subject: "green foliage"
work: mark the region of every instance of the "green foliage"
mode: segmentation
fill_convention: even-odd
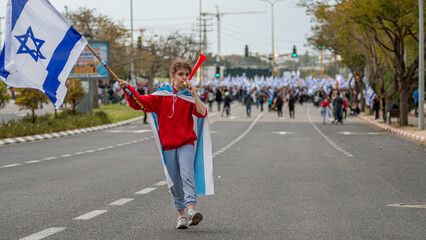
[[[86,94],[82,86],[81,81],[82,80],[76,79],[69,79],[66,83],[67,90],[67,94],[65,99],[64,102],[65,103],[71,104],[72,111],[76,113],[76,107],[79,102]]]
[[[41,104],[42,103],[47,101],[48,99],[46,95],[42,92],[38,90],[34,89],[24,88],[26,89],[16,89],[17,93],[16,95],[15,104],[19,106],[20,110],[25,109],[30,109],[32,112],[32,120],[34,123],[35,119],[35,110],[38,109]]]
[[[112,122],[117,122],[126,120],[132,118],[143,116],[143,111],[136,111],[128,106],[127,105],[115,104],[109,104],[107,105],[102,105],[101,104],[100,109],[94,109],[95,113],[98,112],[106,112],[108,115]]]
[[[8,101],[10,96],[9,95],[7,91],[7,87],[1,80],[0,82],[0,109],[5,107],[5,106]]]
[[[68,110],[58,114],[57,119],[48,114],[38,117],[33,121],[32,117],[28,115],[20,120],[12,120],[7,123],[3,121],[0,125],[0,138],[7,138],[23,136],[57,132],[75,129],[90,127],[98,125],[107,124],[112,122],[106,113],[102,111],[100,111],[93,113],[76,113]]]

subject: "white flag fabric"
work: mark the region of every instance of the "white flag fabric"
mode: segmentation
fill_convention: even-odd
[[[365,101],[368,106],[371,106],[372,104],[372,102],[376,95],[373,89],[368,85],[367,84],[367,89],[365,91]]]
[[[58,109],[63,103],[67,91],[65,83],[71,71],[81,52],[87,44],[86,39],[70,24],[61,15],[47,0],[9,0],[7,4],[5,36],[5,41],[3,49],[0,55],[0,75],[2,80],[9,86],[19,88],[32,88],[37,89],[45,93]]]

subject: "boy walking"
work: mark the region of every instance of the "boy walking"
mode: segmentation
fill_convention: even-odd
[[[163,162],[164,169],[168,186],[172,196],[174,206],[178,213],[176,229],[185,229],[189,226],[196,226],[203,218],[202,214],[195,209],[197,195],[204,195],[213,194],[213,181],[210,130],[207,117],[207,109],[196,93],[195,86],[188,81],[192,68],[190,64],[185,60],[177,59],[172,65],[170,69],[170,75],[173,81],[173,86],[166,86],[149,95],[140,96],[127,82],[119,79],[119,86],[122,88],[127,87],[132,93],[142,104],[145,108],[145,112],[149,114],[148,118],[158,145]],[[136,110],[141,110],[140,106],[125,92],[129,105]],[[199,126],[197,130],[198,136],[194,131],[194,124]],[[195,124],[193,119],[193,115],[198,118]],[[186,217],[185,212],[186,207],[188,210],[188,217]],[[202,141],[197,141],[198,138],[202,138]],[[203,172],[198,174],[197,171]]]

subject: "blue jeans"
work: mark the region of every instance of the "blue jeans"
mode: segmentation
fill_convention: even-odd
[[[251,116],[252,108],[251,110],[251,105],[246,105],[246,108],[247,116]]]
[[[185,209],[189,205],[196,205],[196,194],[194,172],[194,145],[185,145],[177,149],[170,150],[164,151],[164,157],[166,164],[167,169],[171,179],[173,182],[173,186],[168,190],[171,192],[175,209],[180,210]]]
[[[335,110],[335,121],[340,122],[342,122],[342,108],[340,107],[335,107],[334,112]]]

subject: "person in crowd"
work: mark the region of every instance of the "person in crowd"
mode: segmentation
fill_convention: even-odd
[[[215,100],[216,98],[218,112],[220,112],[221,108],[222,99],[223,97],[222,92],[220,88],[217,88],[216,91],[216,96]]]
[[[283,113],[282,108],[284,103],[283,98],[281,93],[279,93],[276,98],[275,101],[275,105],[277,110],[278,116],[278,118],[283,118]]]
[[[295,110],[295,104],[296,98],[291,92],[288,98],[288,103],[290,118],[295,118],[295,113],[294,108]]]
[[[415,117],[418,117],[419,103],[419,90],[415,90],[417,91],[414,91],[413,96],[414,103]]]
[[[330,103],[330,99],[327,95],[327,97],[323,99],[324,100],[320,103],[322,119],[323,124],[325,124],[327,116],[329,116],[330,115],[328,110],[332,111],[332,109],[329,103]]]
[[[372,109],[375,114],[375,120],[378,120],[379,118],[380,102],[380,98],[377,96],[375,96],[372,102]]]
[[[251,93],[250,93],[246,94],[246,95],[244,99],[244,102],[246,106],[246,112],[248,117],[251,117],[251,111],[252,113],[251,107],[254,101],[252,95],[251,97]]]
[[[337,125],[339,123],[343,124],[342,116],[343,100],[340,96],[340,92],[338,91],[337,90],[337,94],[333,101],[333,106],[335,117],[335,124]]]

